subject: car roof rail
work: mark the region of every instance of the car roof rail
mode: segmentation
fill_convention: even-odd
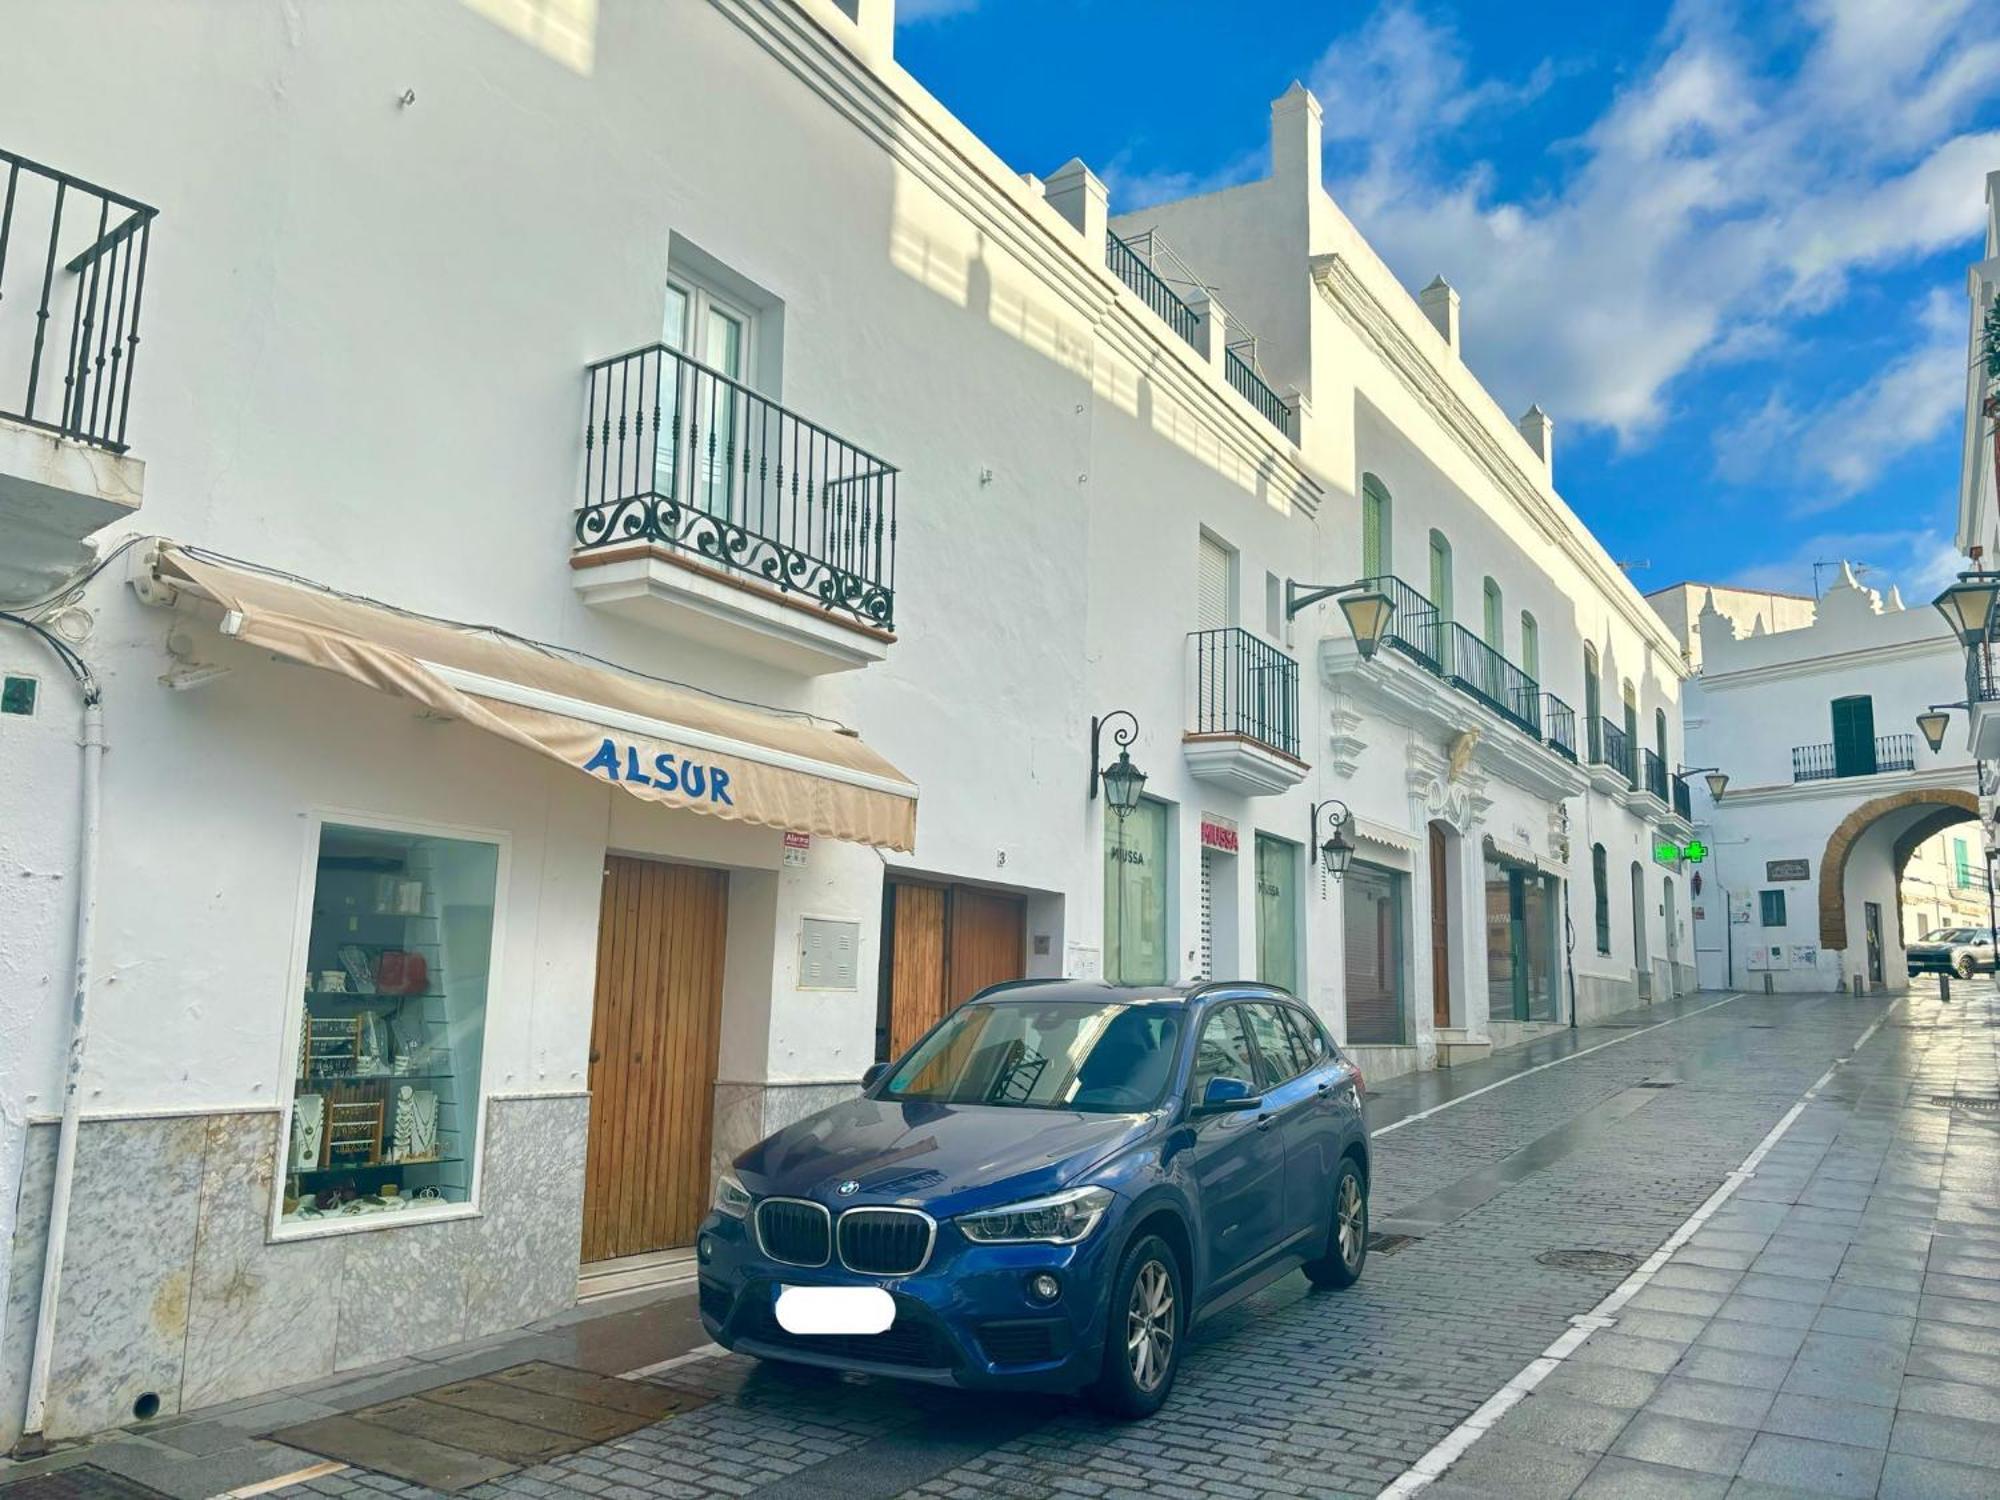
[[[1188,990],[1185,999],[1192,1001],[1213,991],[1229,991],[1254,990],[1291,998],[1290,993],[1281,987],[1266,981],[1247,979],[1208,980],[1197,983]]]
[[[992,995],[1024,988],[1079,983],[1085,982],[1065,976],[1045,976],[1041,977],[1020,978],[995,982],[983,987],[966,1000],[968,1004]]]

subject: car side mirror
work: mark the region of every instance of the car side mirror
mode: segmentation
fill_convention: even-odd
[[[861,1087],[864,1092],[873,1087],[889,1070],[891,1065],[887,1063],[875,1063],[868,1067],[864,1072],[861,1079]]]
[[[1254,1092],[1249,1084],[1243,1080],[1223,1077],[1210,1078],[1196,1107],[1197,1114],[1209,1114],[1255,1109],[1261,1102],[1261,1096]]]

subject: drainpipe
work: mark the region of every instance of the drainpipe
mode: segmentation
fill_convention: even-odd
[[[72,1008],[62,1115],[23,1430],[15,1452],[27,1455],[47,1449],[42,1430],[45,1425],[54,1331],[74,1171],[91,970],[92,934],[95,916],[101,795],[101,763],[105,746],[100,691],[86,664],[66,647],[58,650],[83,689],[81,736],[81,824],[77,865],[77,899],[74,943]],[[55,639],[38,630],[53,645]]]

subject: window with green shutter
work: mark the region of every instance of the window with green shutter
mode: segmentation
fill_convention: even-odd
[[[1786,893],[1782,890],[1765,890],[1760,892],[1760,909],[1761,925],[1765,927],[1784,927],[1786,923]]]
[[[1388,490],[1374,474],[1363,474],[1361,495],[1362,519],[1362,574],[1367,578],[1394,573],[1391,541],[1392,503]]]
[[[1525,673],[1540,682],[1538,626],[1534,616],[1529,612],[1523,611],[1520,618],[1520,664]]]
[[[1432,529],[1429,540],[1430,576],[1430,600],[1436,608],[1439,624],[1447,624],[1454,618],[1452,595],[1452,548],[1441,532]]]
[[[1970,852],[1966,840],[1955,837],[1953,841],[1954,869],[1955,883],[1961,886],[1969,885],[1971,881]]]
[[[1504,626],[1504,607],[1502,591],[1496,581],[1488,575],[1483,582],[1483,634],[1485,642],[1497,652],[1504,654],[1505,649]]]

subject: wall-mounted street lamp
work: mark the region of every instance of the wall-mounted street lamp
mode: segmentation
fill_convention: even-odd
[[[1682,778],[1695,774],[1703,774],[1712,800],[1718,803],[1722,800],[1730,776],[1718,768],[1696,768],[1683,766],[1676,769],[1676,775]]]
[[[1345,835],[1345,827],[1353,817],[1347,805],[1337,798],[1311,805],[1308,848],[1313,849],[1325,872],[1338,882],[1344,877],[1355,848]],[[1327,836],[1321,840],[1322,812],[1326,815]]]
[[[1968,703],[1960,701],[1950,703],[1929,705],[1926,711],[1916,716],[1916,726],[1933,753],[1941,752],[1944,738],[1950,723],[1950,710],[1956,708],[1968,708]]]
[[[1371,659],[1385,636],[1395,608],[1394,601],[1369,578],[1335,586],[1303,585],[1289,578],[1286,583],[1285,617],[1289,621],[1304,609],[1327,598],[1335,598],[1346,619],[1362,661]]]
[[[1933,604],[1951,627],[1958,640],[1969,649],[1987,640],[2000,604],[2000,573],[1977,569],[1958,574],[1957,580],[1938,595]]]
[[[1109,808],[1122,820],[1137,806],[1147,776],[1132,762],[1127,749],[1136,739],[1138,724],[1135,716],[1128,711],[1116,710],[1102,717],[1092,716],[1091,727],[1089,798],[1095,800],[1101,781]],[[1103,730],[1117,720],[1126,721],[1111,730],[1111,739],[1120,748],[1117,760],[1109,766],[1101,766],[1101,739]]]

